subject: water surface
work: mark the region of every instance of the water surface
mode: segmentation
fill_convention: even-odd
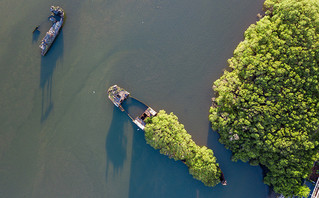
[[[257,13],[261,12],[262,0],[206,0],[190,1],[144,0],[139,1],[119,0],[46,1],[32,0],[27,2],[2,0],[0,4],[0,59],[0,127],[0,197],[63,197],[154,198],[171,197],[198,198],[205,197],[230,198],[268,198],[268,187],[262,183],[262,170],[258,167],[253,167],[246,163],[231,161],[231,152],[218,142],[218,134],[210,129],[208,113],[212,95],[211,86],[227,66],[227,59],[231,57],[234,49],[243,38],[243,32],[250,24],[255,22]],[[143,133],[134,126],[126,115],[118,110],[106,97],[106,89],[113,84],[118,84],[157,110],[164,109],[177,115],[197,144],[206,145],[213,149],[228,182],[228,186],[219,185],[214,188],[205,187],[202,183],[192,178],[184,164],[167,158],[145,143]],[[61,33],[45,57],[41,58],[38,44],[51,24],[47,20],[50,5],[60,5],[66,10],[66,21]],[[40,33],[32,34],[34,27],[40,24]]]

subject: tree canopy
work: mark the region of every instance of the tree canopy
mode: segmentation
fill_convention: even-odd
[[[161,154],[167,155],[170,158],[183,161],[189,168],[189,173],[196,179],[202,181],[205,185],[209,186],[213,186],[217,185],[220,181],[221,171],[217,163],[212,150],[204,146],[200,147],[191,139],[191,135],[187,133],[185,129],[183,124],[179,123],[177,116],[172,113],[168,114],[162,109],[156,116],[146,119],[145,134],[146,142],[156,149],[159,149]]]
[[[231,71],[225,71],[223,75],[214,83],[213,88],[216,93],[210,112],[209,118],[212,123],[212,128],[220,133],[220,142],[233,151],[233,160],[249,161],[253,165],[263,164],[269,170],[264,179],[265,183],[273,186],[275,191],[286,196],[305,196],[309,193],[309,189],[303,185],[303,179],[307,177],[314,161],[318,160],[319,136],[319,84],[318,80],[319,62],[319,4],[317,0],[265,0],[266,15],[262,19],[248,28],[244,35],[245,39],[235,49],[233,57],[228,60]]]

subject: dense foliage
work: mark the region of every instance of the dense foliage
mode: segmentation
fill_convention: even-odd
[[[172,113],[168,114],[162,109],[157,115],[146,120],[145,135],[146,142],[156,149],[159,149],[162,154],[166,155],[170,158],[183,161],[189,168],[189,172],[196,179],[202,181],[205,185],[210,186],[214,186],[220,182],[221,171],[220,170],[217,163],[212,150],[204,146],[200,147],[191,139],[191,135],[187,133],[183,125],[179,123],[177,116]]]
[[[229,61],[230,71],[225,71],[222,77],[215,82],[213,88],[216,93],[216,98],[214,98],[209,117],[214,130],[218,130],[220,134],[220,142],[233,151],[233,160],[249,161],[253,165],[261,164],[266,166],[269,170],[264,179],[265,183],[273,186],[275,191],[286,196],[305,196],[309,193],[309,189],[302,185],[303,179],[306,178],[315,160],[318,160],[319,92],[318,74],[319,70],[319,2],[315,0],[265,0],[266,16],[255,24],[251,25],[244,34],[245,38],[238,46],[234,52],[234,56]]]

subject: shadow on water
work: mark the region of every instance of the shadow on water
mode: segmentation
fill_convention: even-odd
[[[132,156],[131,169],[129,193],[129,198],[147,198],[151,197],[153,198],[174,197],[193,198],[198,197],[198,194],[201,189],[209,189],[204,186],[198,181],[193,179],[191,175],[189,175],[187,166],[179,161],[175,161],[163,155],[158,151],[148,145],[145,140],[143,131],[138,130],[138,133],[134,133],[133,137]],[[138,128],[134,125],[135,131]]]
[[[123,168],[127,155],[127,140],[125,136],[125,123],[129,122],[133,127],[132,157],[130,170],[129,193],[129,198],[142,198],[183,197],[196,197],[196,190],[188,187],[194,184],[202,185],[198,181],[194,181],[188,173],[187,167],[180,161],[177,162],[159,153],[159,151],[154,149],[146,144],[143,131],[139,129],[136,125],[132,123],[128,116],[127,116],[117,108],[113,108],[113,118],[106,139],[106,180],[111,173],[116,176]],[[132,117],[141,115],[147,107],[143,104],[133,98],[128,98],[122,105],[125,110],[130,113]]]
[[[110,166],[110,162],[113,167],[113,174],[118,174],[121,170],[127,157],[126,155],[127,147],[127,139],[124,133],[124,123],[128,122],[130,117],[125,116],[125,113],[118,108],[114,107],[113,112],[113,117],[108,133],[107,133],[105,149],[106,149],[106,159],[107,157],[106,166],[106,179],[110,170],[111,172]],[[130,97],[122,103],[122,107],[134,118],[139,115],[143,113],[147,107],[138,101]]]
[[[42,91],[42,98],[41,102],[42,106],[41,111],[41,122],[43,122],[47,119],[51,112],[53,108],[52,94],[53,78],[53,74],[55,69],[57,65],[58,60],[62,59],[63,57],[64,44],[63,39],[63,31],[62,29],[47,53],[44,57],[41,57],[41,62],[40,83],[40,87]],[[39,56],[40,54],[40,48],[39,50]]]
[[[219,195],[225,197],[232,197],[234,193],[238,197],[253,198],[257,197],[264,198],[274,198],[270,188],[263,183],[263,170],[258,166],[252,166],[248,163],[240,161],[235,162],[231,160],[232,156],[232,152],[230,150],[226,149],[224,145],[219,142],[220,135],[215,131],[211,130],[211,125],[209,122],[208,131],[207,146],[212,149],[219,165],[224,174],[228,184],[225,188],[228,191],[223,194]],[[242,185],[237,185],[240,183]]]
[[[35,30],[32,34],[32,43],[34,43],[38,42],[40,34],[40,31],[39,30]]]
[[[105,147],[106,151],[106,178],[108,177],[108,173],[112,170],[110,168],[110,163],[112,164],[113,168],[113,173],[114,175],[119,173],[119,172],[123,167],[124,162],[127,158],[126,154],[127,146],[127,139],[125,135],[124,134],[124,122],[125,124],[128,120],[128,116],[127,118],[118,108],[114,107],[113,112],[113,118],[109,129],[107,134]]]
[[[227,169],[228,163],[231,162],[232,152],[224,147],[224,145],[219,142],[219,138],[220,138],[219,134],[211,129],[211,125],[209,122],[208,131],[207,146],[213,150],[221,169],[225,175],[226,179],[225,177],[226,181],[228,175],[226,171],[223,170],[226,169]]]

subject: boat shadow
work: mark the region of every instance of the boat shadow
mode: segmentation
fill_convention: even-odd
[[[63,57],[64,46],[63,37],[63,32],[62,29],[46,55],[42,57],[41,56],[40,87],[42,92],[41,107],[41,123],[45,121],[49,116],[52,111],[53,107],[54,107],[52,98],[53,76],[53,74],[56,68],[58,61],[62,59]],[[39,56],[40,54],[40,48],[39,50]]]
[[[34,43],[38,42],[40,34],[41,34],[39,30],[35,30],[32,34],[32,43]]]
[[[188,170],[187,166],[180,161],[176,161],[167,157],[147,144],[144,136],[144,132],[138,129],[138,132],[133,134],[132,156],[131,169],[129,193],[128,197],[133,198],[150,197],[154,198],[171,197],[176,197],[193,198],[198,197],[199,193],[203,191],[210,191],[209,187],[205,187],[200,181],[193,179]],[[134,126],[135,132],[139,127]]]
[[[113,110],[113,116],[111,124],[109,130],[108,130],[105,142],[106,158],[106,179],[108,178],[108,174],[112,171],[110,164],[113,168],[113,175],[115,175],[119,173],[123,168],[124,163],[127,157],[127,138],[124,134],[124,123],[128,121],[128,119],[125,115],[124,117],[123,114],[118,108],[114,107]]]

